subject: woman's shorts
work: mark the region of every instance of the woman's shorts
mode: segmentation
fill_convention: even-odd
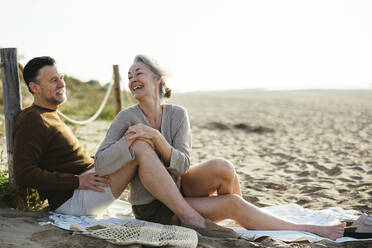
[[[174,216],[174,213],[166,206],[161,202],[159,200],[155,199],[155,200],[147,204],[139,205],[132,205],[132,211],[136,219],[163,224],[170,224],[173,216]]]

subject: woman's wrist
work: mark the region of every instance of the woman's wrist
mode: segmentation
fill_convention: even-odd
[[[162,136],[162,134],[160,133],[161,132],[155,129],[153,137],[153,142],[157,145],[161,142]]]

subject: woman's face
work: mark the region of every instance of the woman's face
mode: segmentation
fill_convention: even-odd
[[[148,67],[148,66],[141,62],[135,62],[130,68],[128,72],[128,79],[129,81],[128,86],[135,99],[139,100],[139,101],[145,97],[159,97],[159,92],[160,78],[157,78],[154,74]]]

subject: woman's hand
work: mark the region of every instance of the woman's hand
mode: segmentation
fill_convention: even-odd
[[[142,124],[137,124],[133,126],[132,126],[126,131],[125,136],[127,143],[128,147],[132,146],[135,141],[138,140],[142,140],[146,142],[154,149],[155,149],[154,141],[156,138],[157,133],[159,133],[158,131],[152,128]]]
[[[160,134],[161,135],[159,131],[151,127],[147,126],[143,124],[136,124],[136,125],[129,127],[125,134],[128,144],[133,144],[134,141],[138,139],[142,139],[147,140],[152,142],[152,146],[153,148],[155,143],[156,145],[156,141]]]
[[[160,153],[162,157],[167,164],[170,162],[171,154],[171,150],[172,148],[162,134],[157,130],[151,127],[147,126],[143,124],[137,124],[135,125],[130,127],[125,134],[128,146],[129,147],[137,140],[142,140],[146,142],[151,145],[154,149],[156,148]]]
[[[152,148],[153,149],[155,149],[154,143],[151,141],[153,140],[142,138],[133,139],[132,136],[135,134],[131,132],[132,133],[125,134],[125,137],[127,144],[128,147],[131,147],[135,141],[140,140],[144,141],[149,144]]]

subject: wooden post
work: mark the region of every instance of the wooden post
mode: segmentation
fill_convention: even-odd
[[[122,99],[121,94],[120,81],[119,66],[117,65],[113,65],[114,77],[114,85],[116,109],[116,114],[117,114],[121,111],[122,107]]]
[[[5,124],[6,132],[7,154],[8,166],[9,180],[11,188],[14,190],[16,189],[14,178],[13,165],[13,128],[16,118],[20,111],[21,107],[21,102],[18,73],[17,52],[17,48],[3,48],[5,49],[0,49],[2,69],[3,94],[4,100],[4,104]]]

